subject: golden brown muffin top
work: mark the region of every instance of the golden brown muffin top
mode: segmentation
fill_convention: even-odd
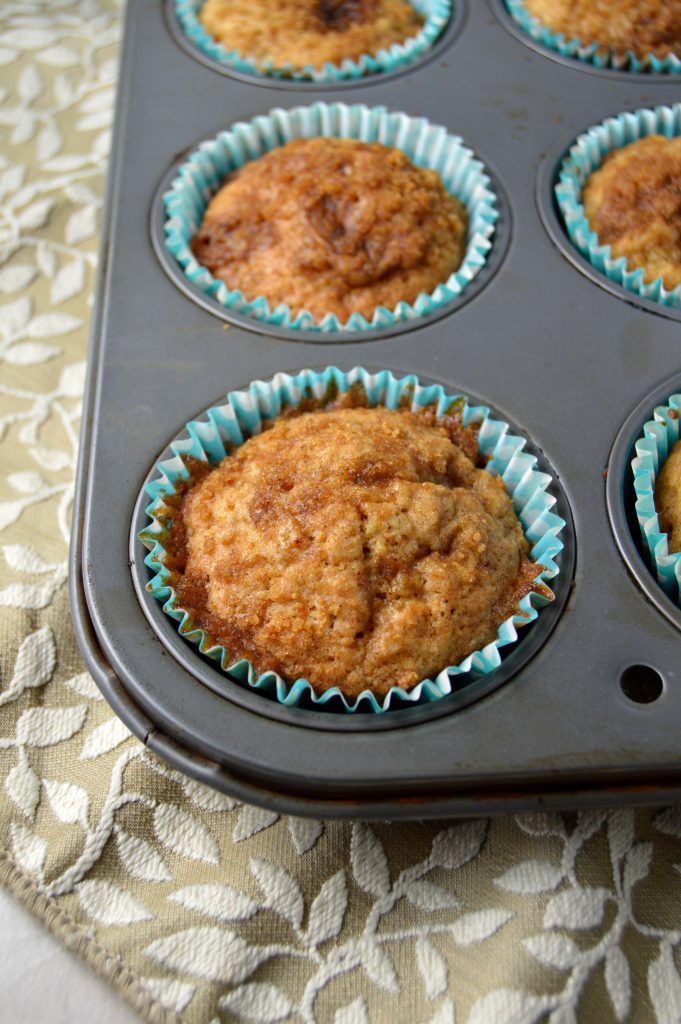
[[[352,140],[323,137],[289,142],[234,172],[211,201],[191,245],[197,260],[233,289],[239,289],[249,301],[263,294],[272,306],[286,302],[295,313],[306,308],[317,320],[332,312],[344,321],[355,311],[370,319],[378,305],[394,308],[400,301],[412,302],[423,292],[430,293],[459,267],[465,251],[467,216],[464,206],[447,192],[436,172],[416,167],[401,150]]]
[[[610,244],[614,256],[627,258],[629,269],[643,268],[646,282],[651,282],[661,276],[667,289],[672,289],[681,283],[681,137],[670,138],[654,135],[609,153],[601,167],[590,176],[583,191],[583,205],[591,228],[596,233],[601,244]]]
[[[655,489],[655,506],[657,510],[662,531],[669,535],[669,553],[681,552],[681,441],[678,440],[662,467],[658,476]]]
[[[681,54],[681,0],[525,0],[528,10],[553,31],[563,33],[567,39],[577,38],[586,45],[596,43],[619,54],[632,51],[639,60],[650,54],[662,59],[671,54]]]
[[[208,33],[227,48],[261,63],[268,60],[276,67],[290,65],[297,69],[309,66],[320,69],[328,62],[338,65],[345,59],[357,60],[364,54],[375,55],[378,51],[416,36],[423,25],[423,19],[406,0],[276,0],[206,0],[199,13],[199,19]]]
[[[265,432],[248,440],[188,490],[174,514],[168,545],[170,568],[176,569],[179,601],[213,641],[223,644],[233,657],[249,657],[259,672],[274,670],[290,683],[304,676],[319,693],[336,685],[351,699],[367,688],[382,696],[395,684],[408,689],[496,638],[498,626],[516,609],[519,599],[534,588],[538,567],[527,560],[529,547],[502,481],[476,465],[470,456],[478,451],[474,431],[462,428],[459,417],[436,419],[433,413],[344,407],[280,417]]]

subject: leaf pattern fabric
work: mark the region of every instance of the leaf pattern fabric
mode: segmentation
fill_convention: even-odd
[[[144,749],[112,713],[81,664],[69,624],[66,557],[103,182],[109,149],[122,10],[115,0],[26,0],[5,3],[0,12],[0,430],[0,877],[56,934],[122,991],[147,1020],[203,1024],[242,1021],[318,1024],[553,1024],[681,1021],[681,809],[645,812],[617,809],[565,815],[537,813],[462,822],[352,823],[298,819],[239,803],[173,771]]]

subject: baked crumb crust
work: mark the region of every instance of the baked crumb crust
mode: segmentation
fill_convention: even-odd
[[[289,64],[297,70],[309,66],[320,69],[328,62],[339,66],[346,59],[357,60],[365,54],[371,55],[417,35],[423,24],[423,19],[407,0],[276,0],[206,0],[199,11],[199,19],[208,33],[227,48],[262,63],[269,60],[278,68]]]
[[[632,51],[639,60],[650,54],[662,59],[671,54],[681,54],[681,0],[525,0],[528,10],[555,33],[561,33],[568,39],[576,38],[585,44],[596,44],[620,54]]]
[[[653,135],[607,154],[601,167],[591,175],[583,190],[583,203],[586,216],[600,243],[610,245],[614,256],[627,258],[629,269],[643,268],[645,281],[649,283],[661,276],[667,290],[681,284],[681,137],[671,138]]]
[[[470,459],[477,448],[474,431],[462,428],[458,415],[438,420],[432,412],[346,407],[277,418],[264,433],[250,439],[188,489],[174,513],[167,548],[180,603],[213,642],[223,644],[233,658],[248,657],[259,671],[276,670],[288,683],[304,676],[318,693],[336,685],[351,700],[367,687],[382,697],[393,685],[408,689],[496,639],[498,626],[515,610],[522,597],[532,590],[539,569],[528,560],[529,547],[503,483]]]
[[[656,481],[655,494],[655,505],[658,513],[661,529],[669,535],[669,549],[670,553],[681,551],[681,441],[678,440],[662,467]]]
[[[295,313],[306,308],[318,320],[332,312],[344,322],[357,311],[370,320],[377,306],[395,307],[400,301],[413,302],[422,292],[430,293],[460,266],[466,249],[467,213],[461,202],[447,192],[436,172],[415,166],[401,150],[349,139],[319,138],[292,141],[245,165],[230,176],[208,206],[191,246],[197,260],[232,289],[239,289],[249,301],[263,294],[273,307],[286,302]]]

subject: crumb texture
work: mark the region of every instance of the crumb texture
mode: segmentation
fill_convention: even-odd
[[[611,245],[613,256],[626,258],[630,269],[643,268],[645,281],[650,283],[661,276],[667,290],[681,284],[681,137],[669,139],[655,134],[608,154],[600,168],[591,175],[583,190],[583,204],[589,224],[601,243]]]
[[[187,492],[180,508],[184,552],[178,590],[181,602],[199,624],[234,655],[249,657],[259,671],[274,670],[289,682],[305,676],[319,693],[336,685],[351,699],[368,687],[381,696],[394,684],[408,689],[494,640],[499,626],[533,585],[539,569],[528,560],[528,545],[502,481],[477,466],[464,451],[475,437],[456,420],[436,420],[433,414],[363,408],[336,408],[276,419],[270,429],[246,442]]]
[[[561,33],[568,39],[576,38],[586,44],[598,44],[621,55],[631,50],[639,60],[650,54],[662,59],[671,54],[681,54],[681,0],[525,0],[529,11],[556,33]]]
[[[286,302],[295,313],[306,308],[318,320],[333,312],[344,322],[356,311],[370,320],[377,306],[395,307],[400,301],[413,302],[421,292],[430,293],[459,267],[465,252],[467,216],[464,206],[447,192],[436,172],[416,167],[401,150],[347,139],[319,138],[290,142],[237,170],[210,202],[191,247],[198,260],[233,289],[239,289],[250,301],[263,294],[273,307]]]
[[[310,66],[320,70],[327,62],[338,66],[346,59],[357,60],[364,55],[371,55],[418,35],[424,20],[407,0],[276,0],[206,0],[199,13],[199,19],[208,33],[226,48],[258,62],[271,61],[275,67],[291,66],[300,69]]]
[[[673,553],[681,551],[681,441],[678,440],[661,469],[656,482],[655,493],[655,503],[662,531],[669,535],[669,552]]]

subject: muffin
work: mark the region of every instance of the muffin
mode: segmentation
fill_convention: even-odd
[[[392,309],[400,302],[412,302],[422,293],[429,293],[456,271],[465,256],[468,216],[462,203],[447,192],[437,172],[415,166],[401,150],[347,138],[319,137],[292,141],[237,169],[213,198],[191,243],[196,260],[230,288],[240,290],[248,301],[262,294],[273,308],[283,302],[294,310],[307,309],[318,321],[331,312],[343,322],[355,312],[369,319],[379,305]]]
[[[290,66],[297,69],[311,66],[320,70],[326,63],[338,65],[348,59],[353,60],[403,42],[417,34],[423,26],[423,19],[407,0],[280,0],[275,5],[269,0],[206,0],[199,13],[199,20],[207,32],[219,43],[259,63],[269,62],[275,67]]]
[[[463,428],[459,414],[437,417],[431,407],[417,412],[368,406],[353,391],[322,408],[300,409],[279,416],[215,467],[192,465],[190,482],[174,510],[166,546],[166,566],[172,573],[180,604],[213,643],[223,644],[232,659],[247,658],[259,673],[274,671],[289,683],[304,677],[319,694],[334,686],[351,699],[367,689],[381,696],[397,685],[407,690],[495,640],[499,625],[515,612],[521,599],[538,588],[537,577],[543,568],[529,561],[529,546],[502,481],[483,468],[474,427]]]
[[[578,38],[583,45],[597,44],[618,54],[633,53],[639,60],[651,54],[658,59],[681,53],[681,0],[525,0],[528,11],[553,32],[562,34],[566,39]]]
[[[668,549],[670,553],[681,552],[681,441],[677,441],[661,469],[655,485],[655,504],[659,518],[660,527],[668,536]]]
[[[591,230],[597,234],[599,245],[610,245],[612,256],[626,258],[628,270],[643,268],[645,282],[650,283],[661,278],[665,287],[670,290],[681,284],[681,137],[667,138],[660,135],[652,135],[608,153],[599,169],[591,174],[584,188],[582,198],[585,214]]]

